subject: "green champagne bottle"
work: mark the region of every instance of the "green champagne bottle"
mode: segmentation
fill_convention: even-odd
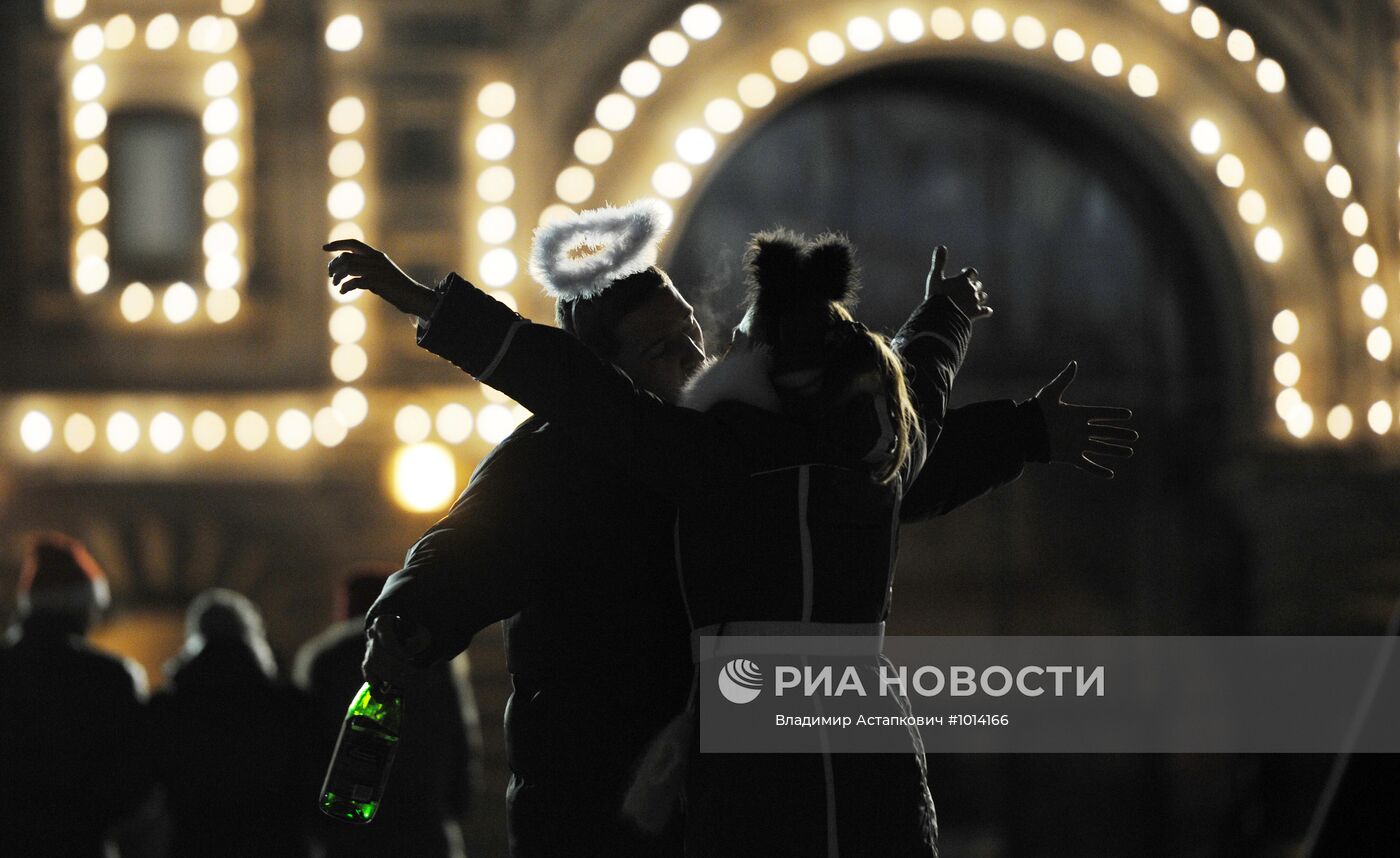
[[[355,824],[369,824],[379,808],[394,756],[399,742],[403,705],[401,692],[385,683],[374,686],[365,682],[350,704],[324,782],[320,799],[320,809],[326,815]]]

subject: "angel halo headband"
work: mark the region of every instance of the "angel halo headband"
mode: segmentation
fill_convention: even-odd
[[[671,213],[665,203],[653,198],[643,198],[621,207],[608,206],[581,212],[577,215],[536,228],[529,264],[530,274],[551,297],[561,301],[593,298],[605,291],[613,282],[647,269],[656,263],[659,243],[666,235]]]

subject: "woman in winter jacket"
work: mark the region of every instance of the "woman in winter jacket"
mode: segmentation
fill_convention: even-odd
[[[683,408],[663,403],[562,330],[531,323],[453,273],[433,292],[400,275],[385,255],[358,241],[333,242],[325,249],[350,251],[331,261],[330,272],[342,289],[365,287],[423,319],[418,343],[546,418],[568,423],[596,453],[677,503],[676,546],[690,623],[695,634],[865,634],[874,660],[889,607],[901,502],[939,434],[951,385],[966,353],[973,319],[991,314],[974,272],[944,280],[938,252],[923,301],[890,344],[852,320],[847,307],[857,288],[851,248],[840,236],[824,236],[813,242],[783,231],[756,236],[746,257],[751,303],[730,350],[689,385]],[[907,755],[692,755],[686,783],[687,853],[718,856],[846,855],[921,856],[933,855],[936,824],[916,734]],[[650,266],[629,276],[665,276]]]

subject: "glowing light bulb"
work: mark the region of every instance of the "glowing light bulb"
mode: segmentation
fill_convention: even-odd
[[[514,189],[514,176],[511,170],[504,166],[496,165],[487,168],[480,173],[477,180],[477,193],[485,202],[496,203],[503,202],[512,196]]]
[[[233,289],[239,281],[242,274],[241,265],[238,259],[230,253],[209,257],[204,272],[206,284],[210,289],[216,291]]]
[[[228,60],[223,60],[214,64],[207,70],[203,79],[203,86],[205,94],[211,98],[227,96],[237,87],[239,76],[236,66]]]
[[[860,16],[849,21],[846,28],[847,39],[855,49],[865,52],[872,51],[880,46],[884,39],[884,33],[879,22],[872,18],[864,16]]]
[[[278,439],[286,449],[295,451],[304,447],[312,438],[313,430],[311,418],[301,410],[295,409],[288,409],[279,416],[276,425],[276,432]]]
[[[1012,36],[1017,45],[1028,50],[1037,50],[1046,44],[1048,36],[1045,26],[1040,20],[1032,16],[1022,16],[1014,20],[1011,30]]]
[[[206,214],[212,218],[224,218],[229,216],[237,209],[239,202],[239,194],[237,188],[229,180],[220,180],[210,184],[205,191],[203,203]]]
[[[205,410],[196,415],[191,426],[191,435],[196,446],[207,452],[216,449],[223,444],[227,437],[227,427],[222,417],[211,411]]]
[[[38,411],[30,411],[24,415],[20,423],[20,436],[22,444],[31,452],[39,452],[48,447],[54,435],[53,424],[48,416]]]
[[[255,411],[248,410],[239,414],[234,423],[234,437],[237,443],[245,450],[252,451],[259,449],[265,444],[269,437],[270,431],[267,419],[261,414]]]
[[[332,351],[331,362],[332,373],[342,382],[352,382],[363,376],[368,366],[368,358],[366,352],[358,344],[347,343],[339,345]]]
[[[951,41],[959,38],[965,33],[965,25],[962,16],[956,10],[946,7],[939,7],[932,12],[930,18],[930,28],[934,35],[945,41]]]
[[[167,288],[162,299],[162,309],[167,319],[174,324],[181,324],[192,318],[198,308],[198,297],[192,287],[183,282],[176,282]]]
[[[435,443],[425,442],[399,448],[392,461],[393,491],[396,502],[411,512],[430,512],[443,509],[455,494],[455,463],[449,451]]]
[[[683,161],[693,164],[703,164],[712,158],[716,150],[716,141],[712,134],[704,129],[696,128],[690,128],[681,132],[676,139],[675,146],[676,151]]]
[[[685,37],[673,31],[663,31],[654,36],[649,45],[649,52],[654,60],[661,66],[671,67],[681,64],[688,54],[689,44]]]
[[[698,41],[704,41],[714,36],[721,27],[722,20],[720,14],[712,5],[701,3],[688,7],[682,14],[680,20],[682,29],[689,37]]]
[[[1244,165],[1238,157],[1232,154],[1224,154],[1217,163],[1217,175],[1222,184],[1231,188],[1239,188],[1243,183],[1246,175]]]
[[[1256,70],[1256,79],[1263,90],[1270,93],[1280,93],[1286,86],[1286,75],[1278,62],[1270,58],[1261,60]]]
[[[1390,430],[1394,421],[1394,412],[1392,406],[1387,401],[1375,401],[1368,410],[1367,417],[1368,425],[1375,434],[1382,435]]]
[[[516,94],[514,88],[508,83],[501,81],[494,81],[484,86],[478,95],[477,102],[478,109],[483,115],[493,118],[504,118],[512,112],[516,102]]]
[[[1379,283],[1372,283],[1363,290],[1361,298],[1361,306],[1365,315],[1373,319],[1382,319],[1388,307],[1388,296],[1384,288]]]
[[[1343,440],[1351,434],[1354,424],[1354,419],[1351,411],[1346,405],[1337,405],[1328,412],[1326,423],[1328,431],[1336,440]]]
[[[1077,62],[1085,56],[1086,48],[1084,40],[1076,31],[1067,28],[1057,31],[1052,41],[1052,49],[1059,58],[1066,62]]]
[[[432,419],[425,409],[415,404],[410,404],[401,408],[395,416],[394,425],[396,435],[402,443],[413,444],[426,440],[432,429]]]
[[[365,420],[368,414],[368,400],[362,392],[353,387],[343,387],[332,398],[331,406],[347,426],[351,428],[358,426]]]
[[[349,178],[358,175],[365,165],[365,152],[363,147],[357,140],[342,140],[333,147],[328,157],[328,166],[331,173],[338,178]]]
[[[770,64],[775,77],[782,82],[791,83],[798,81],[807,74],[809,67],[806,56],[794,49],[784,48],[774,53]]]
[[[1143,98],[1155,97],[1159,90],[1159,80],[1154,70],[1147,66],[1139,64],[1133,66],[1128,75],[1128,82],[1130,90],[1136,95]]]
[[[366,120],[366,110],[363,101],[357,97],[347,96],[339,99],[333,104],[328,113],[328,125],[333,132],[344,135],[354,133],[360,130]]]
[[[435,425],[439,436],[448,443],[457,444],[466,440],[470,435],[472,428],[472,419],[471,412],[464,406],[458,403],[449,403],[441,408],[436,417]]]
[[[1319,127],[1312,127],[1305,133],[1303,141],[1305,153],[1313,160],[1320,163],[1328,160],[1332,153],[1332,142],[1327,132]]]
[[[975,37],[984,42],[991,43],[999,41],[1005,37],[1007,31],[1007,27],[1004,17],[997,11],[990,9],[983,8],[975,10],[971,18],[971,28]]]
[[[340,220],[348,220],[354,218],[364,210],[366,199],[363,187],[357,182],[353,180],[345,180],[335,184],[329,192],[327,198],[327,209],[332,216]]]
[[[163,13],[153,18],[147,25],[145,36],[147,46],[153,50],[164,50],[170,47],[177,41],[179,34],[179,23],[175,16],[169,13]]]
[[[332,407],[322,407],[316,414],[312,421],[314,438],[323,446],[329,448],[337,446],[344,441],[348,434],[348,427],[338,412]]]
[[[600,125],[604,128],[611,131],[621,131],[628,127],[636,116],[636,108],[634,102],[628,97],[619,93],[612,93],[600,99],[595,112],[595,116]]]
[[[182,443],[184,436],[184,427],[178,417],[168,412],[160,412],[152,419],[149,429],[149,436],[152,444],[158,452],[165,454],[172,452]]]
[[[133,323],[139,322],[149,317],[154,310],[155,303],[154,294],[148,286],[140,282],[133,282],[124,289],[119,300],[120,312],[127,321]]]
[[[1270,263],[1277,263],[1283,254],[1283,241],[1277,230],[1271,227],[1264,227],[1256,234],[1255,245],[1256,252],[1262,261]]]
[[[1193,125],[1190,132],[1190,136],[1193,147],[1202,154],[1210,155],[1218,152],[1221,144],[1221,135],[1217,126],[1208,119],[1198,119]]]
[[[69,416],[65,422],[63,429],[64,441],[73,453],[82,453],[91,448],[95,442],[97,437],[96,426],[93,420],[85,414],[75,413]]]
[[[1267,206],[1263,197],[1257,190],[1249,189],[1241,194],[1238,204],[1238,209],[1241,219],[1250,224],[1257,225],[1263,222],[1267,214]]]
[[[484,210],[478,221],[477,227],[480,238],[485,242],[491,244],[498,244],[506,242],[514,236],[516,229],[516,219],[514,213],[510,208],[502,206],[494,206]]]
[[[488,286],[499,287],[507,285],[515,279],[519,271],[519,263],[515,254],[509,248],[494,248],[483,255],[479,268],[482,279]]]
[[[1123,60],[1121,54],[1116,47],[1108,44],[1100,44],[1095,47],[1091,57],[1091,66],[1103,77],[1114,77],[1122,73],[1123,67]]]
[[[1352,202],[1345,209],[1343,215],[1343,225],[1347,232],[1354,236],[1359,237],[1365,235],[1369,225],[1369,218],[1366,210],[1360,203]]]
[[[240,154],[237,146],[232,140],[225,138],[215,139],[206,149],[203,161],[205,172],[209,175],[215,177],[227,176],[235,170],[240,160]]]
[[[1287,345],[1295,344],[1300,332],[1300,323],[1298,317],[1293,311],[1286,309],[1277,313],[1272,322],[1272,330],[1275,337],[1280,343]]]
[[[761,73],[751,73],[744,76],[739,82],[737,89],[740,100],[747,106],[757,109],[765,107],[772,102],[776,94],[776,88],[771,79]]]
[[[241,299],[236,291],[230,289],[219,291],[210,291],[205,297],[206,313],[212,322],[216,324],[224,324],[233,319],[237,314],[241,306]]]
[[[1220,20],[1214,11],[1205,6],[1197,6],[1191,14],[1191,26],[1196,35],[1203,39],[1215,39],[1220,33],[1221,29]]]
[[[345,14],[337,17],[328,24],[325,33],[325,40],[328,47],[339,52],[345,52],[353,50],[361,43],[364,33],[362,21],[358,16],[351,14]]]
[[[719,98],[711,101],[705,108],[704,117],[707,125],[717,133],[726,134],[735,131],[743,121],[743,111],[737,102],[728,98]]]
[[[125,453],[134,448],[140,437],[140,424],[133,415],[125,411],[117,411],[109,417],[106,426],[106,435],[109,445],[119,453]]]
[[[661,82],[661,72],[655,64],[642,60],[637,60],[627,65],[623,70],[620,76],[620,84],[625,91],[632,96],[639,98],[647,97],[656,92]]]
[[[668,162],[657,167],[652,176],[652,183],[655,190],[664,197],[675,199],[684,196],[690,189],[693,179],[690,170],[683,165],[675,162]]]
[[[592,172],[585,167],[574,165],[563,170],[557,178],[555,188],[557,196],[565,202],[576,204],[584,202],[593,194],[595,187],[595,180]]]

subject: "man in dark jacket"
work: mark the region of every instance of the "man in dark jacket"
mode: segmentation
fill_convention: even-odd
[[[681,855],[678,827],[657,839],[642,838],[618,814],[635,763],[648,742],[685,704],[691,677],[688,621],[678,588],[672,536],[676,510],[663,499],[586,454],[568,427],[533,418],[522,425],[484,460],[451,510],[409,551],[404,568],[393,576],[369,617],[400,615],[421,628],[405,642],[387,638],[373,625],[368,669],[392,672],[405,681],[420,664],[455,655],[483,628],[506,617],[507,655],[515,686],[505,719],[511,771],[509,823],[513,855]],[[1078,461],[1088,443],[1090,411],[1058,402],[1071,368],[1031,401],[986,403],[950,411],[938,444],[906,503],[905,521],[945,512],[1019,476],[1026,461]],[[622,368],[637,386],[672,402],[703,360],[704,340],[691,308],[659,268],[649,265],[613,280],[600,294],[559,297],[556,320],[603,358]],[[335,282],[376,292],[404,311],[430,320],[440,294],[412,282],[381,252],[358,241],[326,244],[327,251],[349,251],[329,264]],[[943,254],[935,257],[933,276],[943,280]]]
[[[145,672],[133,662],[98,651],[83,639],[110,599],[105,575],[81,543],[60,534],[47,534],[34,539],[24,559],[19,584],[19,621],[0,648],[0,827],[0,853],[31,858],[98,858],[109,853],[105,844],[113,827],[145,800],[151,787],[146,745],[147,729],[141,706],[146,693]]]
[[[463,656],[433,666],[428,679],[405,692],[406,717],[381,806],[371,825],[352,825],[328,818],[320,819],[313,832],[325,850],[325,858],[372,858],[400,854],[424,858],[458,858],[465,855],[459,821],[468,810],[479,762],[478,720]],[[361,668],[366,643],[364,617],[396,565],[364,563],[354,568],[337,596],[339,621],[303,645],[294,664],[295,684],[309,694],[315,707],[320,752],[327,763],[331,758],[349,704],[363,682]]]

